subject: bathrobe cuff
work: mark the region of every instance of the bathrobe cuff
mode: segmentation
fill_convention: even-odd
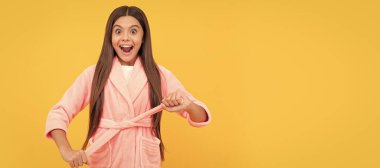
[[[211,121],[211,117],[210,112],[206,105],[203,103],[197,100],[196,99],[193,103],[198,105],[202,107],[205,111],[207,116],[207,120],[203,122],[197,122],[192,120],[188,112],[186,111],[182,112],[181,115],[185,118],[186,118],[188,122],[191,126],[198,127],[202,127],[208,125]]]
[[[63,124],[60,124],[58,120],[56,124],[49,125],[51,126],[48,127],[52,129],[49,129],[45,130],[45,137],[49,139],[52,139],[51,132],[52,131],[56,129],[60,129],[66,132],[67,134],[67,126]]]

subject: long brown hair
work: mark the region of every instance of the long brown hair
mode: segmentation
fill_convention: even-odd
[[[158,68],[153,58],[151,42],[150,30],[147,18],[142,10],[133,6],[122,6],[115,9],[108,18],[104,40],[100,56],[96,66],[91,89],[89,123],[89,127],[86,139],[82,147],[83,151],[85,149],[90,139],[95,133],[99,125],[100,119],[102,115],[104,94],[104,87],[111,71],[112,67],[113,59],[116,53],[112,46],[112,29],[113,25],[117,19],[123,16],[131,16],[138,20],[143,29],[144,33],[143,42],[137,56],[140,56],[144,70],[148,80],[149,88],[149,98],[151,103],[151,107],[154,107],[160,104],[162,99],[161,80]],[[155,136],[161,140],[160,149],[161,159],[164,160],[164,147],[161,136],[160,127],[160,123],[162,114],[162,110],[161,112],[154,114],[152,122],[153,126],[152,130]]]

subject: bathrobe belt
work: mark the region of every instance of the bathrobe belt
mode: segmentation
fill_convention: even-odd
[[[88,156],[92,155],[95,151],[101,147],[114,137],[117,134],[124,129],[130,128],[133,127],[152,127],[151,119],[149,118],[148,117],[158,112],[163,110],[163,108],[162,104],[159,105],[131,119],[119,122],[116,122],[112,120],[106,119],[101,119],[99,126],[101,128],[108,128],[108,130],[98,137],[95,142],[92,143],[85,151],[86,155]]]

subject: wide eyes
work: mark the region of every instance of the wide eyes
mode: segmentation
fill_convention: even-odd
[[[116,29],[115,32],[115,34],[120,34],[121,32],[121,30],[120,29]]]
[[[133,35],[137,34],[138,32],[139,31],[135,28],[131,28],[133,29],[130,29],[130,33]],[[122,32],[122,30],[118,28],[114,30],[114,33],[118,35]]]
[[[133,28],[132,30],[131,28],[131,34],[134,34],[132,35],[137,34],[137,29]]]

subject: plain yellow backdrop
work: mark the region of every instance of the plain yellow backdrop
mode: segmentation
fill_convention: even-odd
[[[366,168],[380,168],[380,49],[379,1],[364,0],[350,1],[322,0],[300,1],[259,0],[255,1],[218,0],[202,1],[198,0],[186,1],[128,1],[92,0],[52,1],[37,0],[33,1],[0,1],[0,57],[0,96],[0,116],[0,167],[69,167],[61,158],[54,142],[43,138],[46,116],[50,108],[57,102],[79,74],[88,66],[96,63],[101,49],[107,19],[112,10],[121,5],[136,5],[144,10],[150,22],[154,55],[158,63],[170,69],[191,93],[209,106],[213,117],[211,125],[199,129],[189,126],[184,119],[166,112],[163,119],[163,138],[167,148],[166,160],[161,167],[168,168]],[[73,148],[79,148],[84,140],[87,127],[88,110],[87,108],[74,119],[70,126],[68,136]]]

